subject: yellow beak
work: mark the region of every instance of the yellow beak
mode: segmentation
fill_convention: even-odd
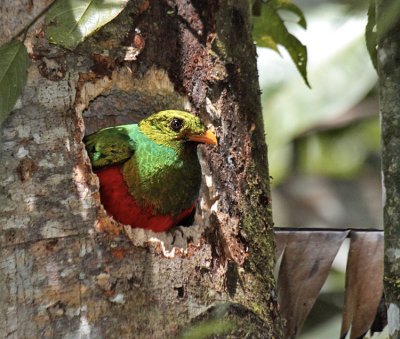
[[[214,145],[217,145],[217,139],[214,133],[209,130],[207,130],[204,134],[198,135],[188,135],[188,139],[191,141],[197,142]]]

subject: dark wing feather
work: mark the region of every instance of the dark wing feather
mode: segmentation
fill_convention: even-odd
[[[84,142],[93,167],[95,169],[111,165],[114,165],[122,163],[126,161],[134,154],[135,148],[135,142],[131,139],[125,126],[119,126],[117,127],[112,127],[101,130],[85,137],[82,142]]]

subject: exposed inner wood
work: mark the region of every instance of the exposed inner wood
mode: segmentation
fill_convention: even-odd
[[[122,14],[71,53],[49,44],[40,30],[41,22],[30,33],[27,41],[32,51],[27,85],[20,102],[2,127],[0,178],[1,191],[0,242],[0,333],[13,337],[137,337],[156,338],[175,337],[192,322],[202,319],[221,302],[237,305],[226,309],[226,317],[250,319],[231,331],[237,335],[262,333],[267,338],[280,338],[280,326],[273,278],[274,250],[266,152],[257,77],[255,48],[250,34],[249,9],[246,2],[210,1],[151,1],[149,6],[143,6],[142,1],[131,1]],[[163,108],[189,109],[214,126],[219,138],[219,149],[201,147],[200,152],[204,178],[195,226],[156,236],[140,230],[124,231],[107,216],[100,206],[97,179],[91,170],[82,140],[83,135],[105,126],[134,121]],[[8,18],[27,10],[25,1],[18,1],[0,15]],[[35,1],[33,6],[35,13],[46,5],[47,1]],[[5,33],[10,22],[6,20],[0,27]],[[60,70],[55,73],[45,67]]]

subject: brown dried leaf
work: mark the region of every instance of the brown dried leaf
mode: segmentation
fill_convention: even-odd
[[[281,265],[283,254],[284,248],[285,250],[286,243],[289,233],[290,232],[287,232],[275,231],[275,255],[276,261],[274,269],[274,277],[276,281],[278,278],[279,273],[279,269]]]
[[[275,234],[275,241],[276,245],[275,250],[275,254],[276,258],[280,258],[283,253],[284,248],[285,248],[288,237],[290,233],[287,231],[276,231]]]
[[[346,272],[345,304],[342,323],[341,334],[341,338],[345,337],[351,325],[351,339],[362,337],[370,328],[374,320],[383,292],[383,272],[384,268],[383,263],[384,248],[383,231],[372,232],[354,231],[351,234],[351,240]]]
[[[342,243],[346,237],[349,231],[345,230],[341,231],[276,231],[277,249],[279,250],[284,247],[283,255],[279,273],[278,284],[278,292],[282,317],[286,320],[285,334],[285,338],[293,338],[298,335],[328,275],[332,263]]]

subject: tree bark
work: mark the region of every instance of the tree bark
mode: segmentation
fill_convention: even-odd
[[[250,9],[246,1],[138,1],[129,1],[128,6],[116,19],[71,52],[49,44],[42,31],[43,23],[39,21],[31,30],[26,41],[31,57],[27,85],[19,102],[2,127],[1,159],[0,272],[0,334],[12,338],[50,337],[125,338],[169,338],[196,333],[211,324],[215,334],[244,337],[281,338],[281,330],[273,276],[274,250],[268,170],[256,66],[256,51],[251,36]],[[194,225],[163,233],[155,233],[120,225],[107,216],[99,201],[98,182],[91,169],[82,139],[84,135],[103,127],[124,123],[132,123],[160,109],[190,109],[215,127],[219,140],[219,148],[202,147],[199,151],[203,173],[203,184]],[[21,1],[0,7],[2,43],[44,7],[49,1]]]
[[[400,128],[400,61],[400,15],[392,10],[395,2],[387,0],[378,0],[377,5],[378,59],[378,65],[380,100],[380,107],[382,126],[382,158],[384,205],[385,260],[385,272],[384,277],[385,295],[388,311],[388,322],[389,334],[391,338],[400,338],[400,332],[400,214]]]

